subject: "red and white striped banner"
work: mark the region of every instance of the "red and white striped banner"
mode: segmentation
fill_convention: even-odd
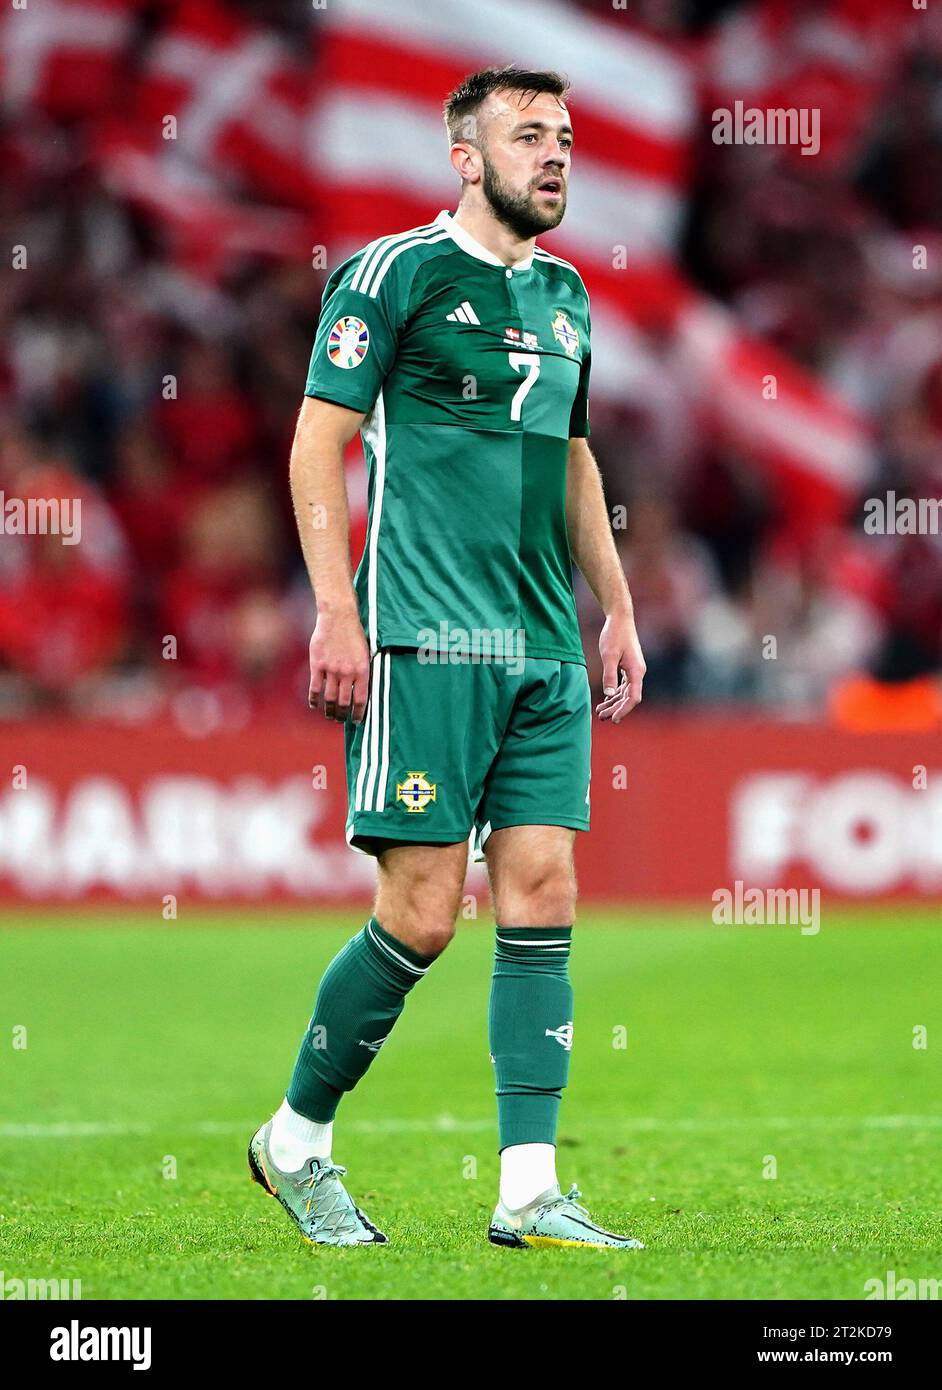
[[[553,0],[485,0],[471,9],[461,0],[401,0],[393,7],[380,0],[343,0],[318,16],[319,79],[304,134],[305,173],[319,194],[319,211],[332,264],[374,236],[424,222],[456,202],[457,184],[449,163],[441,110],[443,97],[468,72],[479,66],[512,62],[562,68],[570,79],[576,135],[569,207],[562,227],[541,242],[579,267],[593,299],[593,392],[617,401],[630,397],[658,366],[648,335],[671,342],[683,365],[686,386],[706,417],[773,478],[782,511],[803,528],[835,517],[872,468],[868,424],[816,378],[764,343],[746,336],[732,313],[691,287],[675,266],[674,251],[687,190],[699,75],[689,55],[619,23],[604,21]]]
[[[148,50],[138,90],[137,118],[155,139],[167,114],[173,114],[176,124],[173,140],[165,142],[176,157],[200,168],[248,178],[265,196],[294,204],[304,193],[299,173],[308,55],[298,62],[282,37],[209,0],[186,0]]]
[[[135,6],[126,0],[32,0],[0,18],[0,93],[8,109],[41,106],[55,114],[101,118],[110,93],[111,121],[92,129],[92,147],[113,191],[148,208],[170,231],[174,253],[195,272],[212,278],[242,253],[305,257],[322,242],[332,265],[375,236],[426,222],[458,198],[441,116],[442,97],[471,70],[490,63],[562,68],[570,78],[576,138],[569,210],[561,228],[545,239],[547,248],[577,264],[592,294],[594,395],[644,405],[646,385],[661,372],[665,345],[700,418],[772,479],[781,513],[801,528],[833,518],[866,480],[873,462],[868,422],[814,375],[742,329],[734,315],[689,284],[676,265],[676,246],[687,197],[699,99],[705,94],[782,93],[789,75],[832,70],[875,90],[896,52],[878,0],[836,0],[813,22],[806,12],[800,24],[778,0],[730,16],[704,45],[674,45],[640,32],[622,11],[602,18],[559,0],[395,0],[337,0],[310,12],[311,52],[215,0],[187,0],[157,16],[159,26],[141,48],[141,71],[132,85],[125,60],[134,31]],[[726,41],[739,25],[752,34],[753,67],[729,64],[750,46]],[[857,60],[875,34],[881,40],[878,57]],[[135,93],[126,110],[119,105],[122,81]],[[166,116],[175,118],[174,139],[164,138]]]
[[[115,100],[138,6],[134,0],[31,0],[7,1],[0,13],[0,107],[14,115],[36,107],[54,116],[69,119],[93,115],[107,109]]]

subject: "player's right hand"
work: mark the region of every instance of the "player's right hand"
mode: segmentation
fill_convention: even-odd
[[[319,613],[310,644],[311,679],[308,702],[312,710],[322,706],[327,718],[341,723],[349,719],[356,724],[363,721],[368,697],[370,660],[368,646],[357,611],[353,610],[340,614]]]

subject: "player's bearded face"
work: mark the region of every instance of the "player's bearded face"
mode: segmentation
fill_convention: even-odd
[[[522,188],[515,187],[503,179],[486,150],[482,149],[483,169],[482,189],[497,218],[522,239],[533,237],[556,227],[565,215],[567,191],[562,168],[545,168],[534,174]],[[541,205],[536,192],[548,178],[559,178],[561,185],[561,193],[558,202],[553,206]]]

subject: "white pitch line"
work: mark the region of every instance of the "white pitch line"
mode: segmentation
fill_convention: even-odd
[[[0,1124],[0,1139],[65,1139],[95,1137],[145,1136],[154,1134],[207,1135],[252,1134],[259,1123],[258,1118],[244,1122],[224,1121],[206,1121],[177,1125],[172,1122],[162,1125],[132,1122],[88,1121],[39,1123],[35,1122],[9,1122]],[[451,1132],[496,1128],[496,1119],[459,1120],[447,1114],[428,1119],[412,1120],[350,1121],[343,1126],[347,1131],[365,1134]]]
[[[913,1129],[942,1127],[942,1115],[900,1115],[853,1117],[764,1117],[704,1118],[626,1117],[615,1123],[601,1120],[580,1122],[580,1130],[605,1131],[612,1139],[625,1131],[650,1132],[719,1132],[738,1129],[809,1129],[822,1130],[848,1128],[881,1129]],[[204,1121],[180,1125],[106,1121],[10,1122],[0,1124],[0,1139],[67,1139],[146,1136],[156,1134],[220,1136],[251,1133],[257,1121]],[[456,1133],[486,1130],[497,1127],[494,1119],[463,1119],[443,1114],[435,1117],[419,1119],[353,1120],[342,1124],[344,1131],[361,1134]]]
[[[153,1132],[154,1128],[151,1124],[128,1122],[78,1122],[22,1123],[7,1123],[0,1125],[0,1138],[21,1138],[62,1139],[92,1137],[146,1135]]]

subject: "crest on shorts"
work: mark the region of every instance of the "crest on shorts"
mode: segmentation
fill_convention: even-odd
[[[555,339],[571,358],[579,348],[579,336],[578,332],[565,312],[558,308],[550,325]]]
[[[368,328],[362,320],[355,316],[344,316],[335,322],[329,334],[327,342],[327,353],[332,363],[343,369],[351,369],[358,366],[366,356],[370,340]]]
[[[437,785],[428,781],[424,772],[407,772],[404,782],[397,783],[395,800],[403,802],[407,811],[411,813],[420,813],[425,811],[428,805],[436,800]]]

